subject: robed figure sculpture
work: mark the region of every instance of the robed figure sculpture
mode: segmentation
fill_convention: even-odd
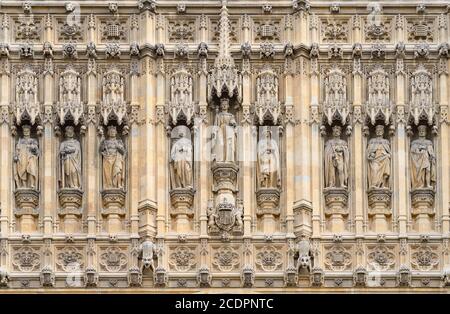
[[[329,139],[326,143],[325,148],[325,187],[346,188],[348,183],[349,152],[348,146],[347,142],[341,139],[341,126],[335,126],[332,128],[333,134],[333,138]]]
[[[178,126],[173,130],[176,137],[173,143],[170,154],[170,171],[171,177],[172,189],[181,188],[191,188],[192,186],[193,156],[192,143],[190,139],[190,132],[188,128],[184,126]]]
[[[261,188],[276,188],[280,187],[281,183],[280,174],[280,163],[279,148],[277,143],[272,137],[272,133],[269,127],[265,127],[263,131],[263,138],[259,140],[258,147],[258,165],[257,170],[258,186]]]
[[[229,106],[229,99],[223,98],[221,100],[220,107],[221,111],[216,114],[214,126],[215,126],[212,135],[212,159],[218,162],[235,162],[236,140],[236,122],[235,118],[233,114],[228,112]]]
[[[369,188],[389,188],[389,181],[391,173],[391,151],[390,144],[389,140],[383,138],[384,132],[384,125],[377,125],[375,129],[376,137],[369,140],[367,149],[368,169],[368,182]]]
[[[31,128],[29,125],[25,125],[22,127],[23,133],[23,137],[19,139],[16,148],[15,154],[13,158],[14,164],[14,176],[17,188],[24,188],[37,189],[39,172],[38,165],[39,148],[37,140],[30,137],[31,135]]]
[[[436,180],[436,159],[432,141],[426,138],[427,132],[427,126],[421,124],[418,128],[419,137],[412,141],[410,151],[410,159],[411,179],[412,189],[420,189],[427,188],[429,189],[434,187]]]
[[[109,126],[107,130],[107,138],[103,140],[100,146],[100,151],[102,155],[103,185],[103,189],[124,189],[125,167],[125,157],[126,151],[122,140],[117,138],[117,130],[115,126]]]
[[[74,138],[75,131],[73,126],[67,126],[65,129],[65,134],[66,138],[60,145],[61,167],[61,184],[62,188],[66,188],[81,189],[81,149],[80,142]]]

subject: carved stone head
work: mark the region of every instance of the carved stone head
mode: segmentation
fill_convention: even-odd
[[[342,127],[337,125],[335,126],[333,126],[332,131],[333,137],[338,138],[340,138],[342,131]]]
[[[377,125],[375,128],[375,132],[378,138],[379,137],[383,137],[384,133],[384,126],[382,125]]]
[[[110,2],[108,5],[108,7],[109,11],[113,14],[117,14],[118,10],[118,3],[116,2]]]
[[[419,125],[418,127],[418,131],[419,137],[423,138],[426,137],[427,133],[427,126],[425,125]]]
[[[74,137],[74,132],[75,134],[74,127],[72,126],[68,126],[65,128],[65,132],[66,138],[69,138],[70,139]]]
[[[65,5],[66,12],[73,12],[75,9],[75,4],[72,2],[67,2]]]
[[[29,125],[23,125],[22,127],[23,135],[25,138],[29,138],[31,134],[31,126]]]
[[[306,255],[301,255],[303,256],[299,256],[299,260],[298,261],[300,268],[308,268],[310,265],[311,260],[310,256]]]
[[[227,112],[229,108],[229,99],[227,98],[221,98],[220,103],[220,107],[222,111]]]
[[[109,138],[111,139],[115,139],[117,135],[117,128],[114,126],[109,126],[107,129],[107,133]]]
[[[26,1],[23,3],[23,7],[22,5],[24,13],[29,14],[30,14],[32,10],[32,6],[30,1]]]

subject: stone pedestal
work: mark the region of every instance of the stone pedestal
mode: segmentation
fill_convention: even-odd
[[[187,189],[174,189],[170,191],[170,197],[172,205],[171,217],[174,219],[174,224],[173,229],[180,233],[185,233],[191,231],[191,224],[190,220],[193,218],[194,214],[192,207],[193,202],[194,198],[194,190],[189,188]]]
[[[392,193],[389,189],[371,188],[368,192],[368,196],[369,210],[368,214],[371,222],[371,230],[377,233],[382,233],[390,230],[389,223],[389,218],[392,214],[390,206],[391,206],[391,197]]]
[[[214,182],[213,191],[215,198],[208,206],[208,222],[210,234],[227,234],[231,232],[235,234],[240,234],[243,232],[242,219],[242,206],[237,206],[237,202],[235,196],[237,192],[237,178],[239,167],[233,162],[213,162],[211,170],[212,170]]]
[[[260,188],[256,193],[257,202],[258,206],[256,213],[261,222],[261,230],[266,234],[271,234],[275,232],[277,223],[277,217],[279,217],[280,213],[279,207],[280,193],[279,189],[273,188]]]
[[[102,200],[103,204],[102,215],[106,221],[105,229],[108,233],[113,234],[122,231],[122,219],[125,214],[125,208],[124,208],[126,196],[125,190],[117,189],[102,190]]]
[[[39,203],[39,191],[32,189],[17,189],[15,192],[15,196],[16,208],[14,212],[15,216],[18,220],[18,228],[21,233],[28,233],[37,231],[37,219],[39,215],[39,211],[38,207]]]
[[[325,213],[329,223],[329,231],[336,233],[342,232],[346,230],[346,220],[349,213],[348,206],[348,191],[344,188],[325,188],[324,193],[326,206]]]
[[[72,189],[66,188],[60,190],[58,194],[61,207],[58,212],[58,214],[62,221],[62,232],[69,234],[75,233],[81,231],[81,224],[80,222],[82,214],[82,202],[83,192],[78,189]]]
[[[435,213],[434,210],[434,204],[435,192],[431,189],[416,189],[411,192],[412,209],[411,213],[414,221],[414,228],[416,232],[423,233],[428,232],[433,230],[433,222]]]

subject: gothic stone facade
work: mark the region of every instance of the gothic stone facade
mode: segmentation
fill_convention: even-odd
[[[411,289],[443,291],[449,286],[450,191],[449,128],[448,111],[449,7],[441,1],[381,1],[352,4],[348,1],[177,1],[173,0],[105,1],[3,1],[1,5],[0,70],[0,285],[4,292],[31,289],[133,289],[137,291],[222,289],[310,291],[328,289]]]

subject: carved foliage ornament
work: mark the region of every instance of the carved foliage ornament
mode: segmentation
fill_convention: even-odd
[[[114,68],[105,73],[103,80],[103,100],[101,103],[101,113],[103,121],[106,126],[111,119],[115,119],[120,126],[126,117],[127,113],[127,105],[124,99],[124,78],[121,72],[118,69]]]
[[[193,79],[191,74],[183,67],[175,72],[172,76],[170,80],[170,84],[171,100],[169,104],[169,112],[173,123],[176,124],[180,120],[185,120],[188,125],[191,124],[195,109],[193,98]]]
[[[100,264],[103,270],[105,270],[109,272],[113,272],[124,271],[126,268],[128,258],[121,248],[115,247],[108,247],[100,256]]]
[[[373,248],[368,255],[368,264],[371,270],[378,271],[383,271],[390,270],[394,268],[396,259],[395,255],[392,251],[392,249],[385,245],[381,244]]]
[[[16,270],[23,272],[29,272],[38,270],[40,265],[40,258],[39,249],[25,246],[20,248],[13,254],[13,258],[12,263]]]
[[[264,68],[258,76],[256,80],[257,96],[257,100],[255,104],[255,111],[260,124],[262,125],[266,119],[270,120],[275,124],[279,123],[279,119],[281,112],[281,104],[279,101],[279,97],[278,93],[279,83],[277,75],[271,68]]]
[[[381,67],[376,67],[369,73],[368,82],[367,80],[368,88],[368,99],[366,107],[368,116],[372,125],[375,125],[377,119],[381,119],[385,121],[385,125],[389,123],[392,112],[392,108],[390,100],[390,82],[388,73]]]
[[[347,81],[345,73],[341,69],[337,67],[332,67],[329,71],[324,80],[325,94],[325,99],[323,104],[325,117],[329,125],[332,125],[334,120],[339,120],[342,124],[346,124],[349,115],[350,109],[349,104],[347,100]]]
[[[16,88],[16,94],[15,115],[16,121],[20,124],[23,118],[28,118],[33,126],[40,113],[40,105],[38,101],[38,79],[36,73],[30,68],[26,68],[17,73]]]
[[[58,270],[69,272],[75,271],[79,271],[83,268],[84,264],[84,259],[83,255],[78,248],[72,247],[65,247],[61,252],[57,254],[56,259],[57,257],[56,263],[58,267]]]
[[[79,73],[72,67],[68,66],[60,75],[59,87],[60,91],[59,93],[58,114],[61,124],[65,123],[66,119],[71,118],[74,122],[75,125],[78,125],[83,114],[83,105],[81,101],[81,78]]]
[[[418,125],[421,119],[426,119],[430,125],[433,123],[435,112],[435,107],[433,104],[433,83],[432,76],[423,65],[419,65],[417,69],[412,73],[411,82],[411,98],[410,102],[411,112],[410,110],[411,117],[416,125]]]
[[[184,246],[180,246],[175,249],[170,255],[169,260],[169,264],[177,271],[187,271],[191,270],[192,267],[196,265],[196,253],[195,255],[194,249]]]
[[[426,245],[422,245],[415,248],[411,255],[411,263],[414,269],[423,271],[427,271],[431,270],[436,269],[439,264],[439,256],[431,246]]]
[[[240,262],[240,257],[238,253],[233,247],[229,246],[224,246],[222,247],[221,247],[214,253],[213,258],[213,265],[215,265],[220,271],[227,272],[234,270],[239,264]]]
[[[276,246],[264,246],[264,247],[260,249],[258,253],[256,255],[256,263],[262,270],[267,271],[273,271],[278,270],[281,266],[283,262],[283,256],[280,252],[280,249],[275,247]]]
[[[341,245],[335,245],[329,249],[325,256],[325,265],[327,269],[335,271],[341,271],[350,269],[352,262],[352,256],[348,249]]]

